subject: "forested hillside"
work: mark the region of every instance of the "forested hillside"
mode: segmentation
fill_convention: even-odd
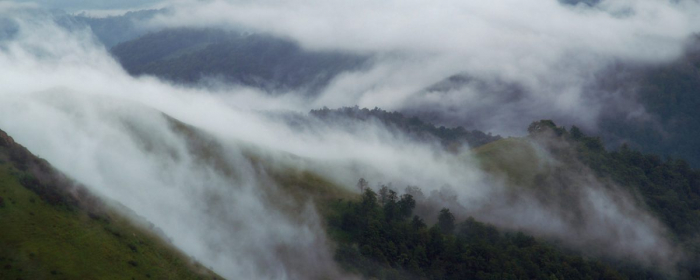
[[[335,258],[348,270],[379,279],[632,279],[700,279],[700,266],[696,261],[700,256],[700,243],[696,237],[700,227],[700,171],[692,169],[682,160],[661,160],[658,156],[639,153],[624,146],[618,151],[607,152],[599,138],[586,136],[576,126],[567,131],[548,120],[531,124],[529,140],[538,142],[557,156],[565,166],[576,166],[579,161],[592,168],[601,179],[610,179],[630,192],[640,194],[642,201],[672,232],[674,242],[686,251],[684,257],[671,271],[617,259],[588,255],[524,233],[498,229],[470,218],[459,222],[447,207],[434,214],[436,223],[428,224],[414,213],[415,208],[428,201],[413,198],[421,190],[410,186],[404,191],[384,185],[376,192],[370,188],[363,188],[371,184],[361,179],[357,186],[365,189],[359,201],[339,201],[333,204],[329,222],[330,233],[340,244]],[[538,192],[544,197],[565,190],[570,187],[551,182],[563,173],[541,174],[526,174],[533,189],[516,189],[515,192]],[[478,152],[494,156],[493,146]],[[489,158],[498,161],[507,161],[507,158]],[[495,162],[500,165],[509,162]],[[496,145],[504,148],[509,145]]]
[[[439,140],[445,147],[458,146],[465,143],[472,147],[476,147],[501,139],[498,135],[493,135],[477,130],[468,130],[461,126],[455,127],[436,126],[417,117],[412,117],[406,116],[399,112],[390,112],[375,107],[374,109],[360,108],[356,106],[333,109],[324,108],[310,111],[311,115],[331,124],[341,126],[346,122],[356,120],[368,122],[376,121],[390,128],[397,129],[401,132],[421,140]]]
[[[692,168],[684,159],[666,158],[652,154],[646,154],[630,148],[626,145],[622,145],[619,149],[607,152],[600,137],[585,136],[576,126],[567,131],[564,127],[556,127],[551,121],[538,122],[539,126],[555,132],[556,137],[571,144],[575,150],[575,157],[571,157],[571,153],[560,150],[555,152],[559,154],[562,161],[570,161],[579,160],[596,172],[597,177],[606,178],[625,188],[631,193],[639,194],[645,205],[671,230],[674,242],[678,243],[686,252],[685,260],[679,263],[679,269],[687,273],[685,277],[700,278],[700,264],[696,260],[700,259],[700,242],[697,234],[700,230],[700,170]],[[539,134],[532,125],[530,129],[531,133]]]
[[[557,248],[520,232],[503,232],[490,225],[478,222],[472,218],[458,222],[446,207],[436,214],[438,222],[433,225],[428,225],[412,213],[416,202],[409,193],[398,197],[397,193],[385,187],[379,191],[379,195],[370,189],[365,190],[359,202],[336,203],[335,209],[339,214],[332,216],[329,222],[331,234],[336,236],[340,243],[335,259],[348,270],[359,273],[369,278],[388,279],[627,279],[628,275],[601,261],[584,257],[578,254]],[[654,276],[648,272],[637,272],[636,276]]]
[[[700,231],[700,170],[691,167],[684,159],[664,158],[657,155],[643,153],[632,149],[625,145],[615,151],[609,152],[604,149],[599,138],[584,136],[575,128],[567,135],[576,141],[581,160],[597,172],[599,176],[610,178],[631,191],[640,193],[644,201],[663,223],[671,229],[677,242],[685,249],[688,255],[686,261],[679,266],[688,271],[695,279],[700,278],[700,263],[696,261],[700,258],[700,241],[697,236]]]

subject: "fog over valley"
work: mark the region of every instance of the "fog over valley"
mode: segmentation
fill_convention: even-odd
[[[213,276],[229,279],[534,279],[545,277],[560,279],[700,279],[698,231],[700,227],[700,156],[696,140],[700,82],[700,3],[693,1],[612,0],[590,1],[379,1],[297,0],[293,1],[171,0],[152,1],[0,1],[0,130],[104,202],[112,218],[91,217],[108,239],[124,242],[138,233],[115,234],[120,215],[176,250],[173,266]],[[101,277],[106,270],[82,271],[53,261],[50,245],[30,246],[0,228],[0,266],[7,267],[0,277],[43,278],[52,275]],[[25,207],[11,181],[32,191],[32,177],[44,183],[40,168],[24,167],[10,144],[0,141],[0,186],[0,227],[25,228],[2,219],[25,210],[38,220],[43,210]],[[106,253],[104,259],[132,258],[120,263],[148,278],[181,278],[157,273],[150,265],[131,255],[151,255],[143,240]],[[47,230],[34,220],[25,238]]]

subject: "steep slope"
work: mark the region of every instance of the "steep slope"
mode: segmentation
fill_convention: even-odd
[[[45,279],[49,278],[68,279],[215,279],[220,278],[176,250],[159,236],[128,220],[121,213],[90,194],[86,189],[57,172],[45,161],[35,157],[6,134],[0,130],[0,245],[0,279]]]

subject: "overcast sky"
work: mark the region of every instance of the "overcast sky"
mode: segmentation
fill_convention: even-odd
[[[68,13],[78,13],[83,11],[92,12],[92,14],[101,16],[122,14],[127,11],[133,10],[146,9],[154,7],[158,7],[157,3],[165,3],[165,1],[159,0],[15,0],[15,2],[32,4],[32,3],[48,9],[57,9],[62,10]]]

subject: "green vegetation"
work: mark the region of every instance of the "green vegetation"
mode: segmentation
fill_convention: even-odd
[[[686,261],[679,264],[679,270],[683,272],[686,278],[700,279],[700,246],[700,241],[697,234],[700,230],[700,170],[692,169],[686,161],[677,159],[668,158],[663,160],[657,155],[646,154],[630,149],[625,143],[616,151],[607,151],[604,147],[600,138],[587,136],[574,126],[568,131],[564,128],[555,126],[552,122],[548,122],[547,126],[554,131],[554,137],[571,145],[575,151],[559,151],[558,159],[565,161],[572,161],[579,160],[594,171],[598,177],[609,179],[626,188],[631,193],[640,195],[645,205],[670,229],[676,242],[686,251]]]
[[[359,196],[329,182],[322,177],[306,171],[274,168],[266,153],[260,153],[251,145],[246,154],[260,172],[271,176],[280,188],[270,195],[270,200],[279,200],[278,206],[297,213],[303,205],[288,202],[313,200],[326,220],[326,229],[337,244],[335,258],[346,271],[379,279],[657,279],[667,277],[645,268],[577,253],[520,232],[503,231],[470,218],[458,222],[447,208],[433,214],[436,224],[430,226],[413,213],[417,203],[410,194],[400,195],[385,187],[376,192],[368,188]],[[56,174],[45,161],[34,157],[6,136],[0,135],[0,246],[0,279],[145,279],[198,279],[218,277],[178,252],[155,236],[129,222],[78,187]],[[600,178],[610,180],[640,196],[644,205],[672,230],[672,241],[682,246],[688,255],[677,267],[680,279],[700,279],[700,269],[695,261],[700,258],[700,246],[696,236],[700,229],[700,171],[693,169],[684,161],[643,154],[623,145],[618,151],[607,152],[599,138],[585,136],[576,126],[569,129],[558,127],[550,120],[531,124],[529,137],[501,139],[475,148],[475,154],[486,171],[506,175],[513,185],[541,187],[530,191],[548,192],[540,184],[547,184],[546,176],[564,176],[540,157],[540,152],[546,152],[565,164],[573,162],[587,166]],[[188,139],[192,150],[206,163],[220,168],[227,174],[235,174],[217,157],[220,147],[206,141],[205,136],[183,124],[174,122],[174,127]],[[403,116],[376,111],[403,120]],[[287,155],[290,160],[304,162],[299,158]]]
[[[421,218],[412,214],[416,203],[409,194],[400,195],[384,187],[378,193],[366,188],[360,199],[334,200],[327,212],[329,233],[338,243],[336,258],[343,268],[362,275],[379,279],[663,279],[667,278],[688,279],[700,279],[700,243],[697,238],[700,227],[700,171],[692,169],[682,160],[661,160],[658,156],[646,155],[623,146],[617,151],[610,152],[605,149],[600,138],[585,136],[576,126],[568,130],[549,121],[541,121],[530,126],[530,137],[502,139],[477,148],[474,152],[488,172],[505,174],[514,186],[531,187],[529,191],[549,193],[548,189],[569,182],[561,178],[586,166],[602,180],[609,180],[639,196],[641,205],[646,208],[671,230],[671,241],[683,248],[686,255],[671,274],[624,261],[584,255],[532,237],[520,232],[502,231],[471,218],[458,223],[446,208],[434,215],[438,218],[434,225],[426,225]],[[540,155],[538,149],[544,149],[559,163],[550,166]],[[549,182],[547,177],[557,177]]]
[[[331,216],[328,223],[331,235],[340,242],[335,259],[348,271],[380,279],[623,279],[627,278],[608,265],[598,261],[588,259],[573,253],[568,253],[519,232],[500,232],[492,226],[478,222],[471,218],[458,224],[448,209],[441,209],[436,224],[429,227],[417,216],[411,215],[415,204],[411,195],[405,194],[399,198],[395,192],[383,188],[378,194],[367,188],[359,202],[338,202],[334,205],[335,215]]]
[[[635,193],[639,193],[648,207],[664,224],[670,228],[679,244],[685,249],[687,254],[687,262],[681,264],[683,270],[688,271],[694,279],[700,279],[700,249],[700,241],[697,236],[700,231],[700,170],[692,169],[686,161],[677,159],[670,159],[662,160],[659,156],[646,154],[630,149],[627,145],[623,145],[618,151],[608,152],[603,149],[600,139],[579,135],[575,139],[581,160],[597,172],[599,177],[610,178],[620,185],[625,186]]]
[[[63,178],[49,169],[45,162],[32,156],[22,147],[16,144],[6,135],[0,132],[0,189],[0,279],[216,279],[220,278],[190,259],[165,242],[158,236],[128,221],[125,217],[103,205],[99,200],[89,195],[82,187],[71,185]]]
[[[521,186],[529,186],[535,181],[536,176],[545,172],[545,163],[537,156],[537,152],[533,146],[527,139],[519,138],[508,138],[483,145],[473,150],[475,155],[480,162],[483,170],[489,173],[502,177],[507,178],[512,185]]]
[[[418,139],[425,140],[439,140],[445,147],[450,148],[466,143],[471,147],[476,147],[501,139],[498,135],[494,136],[489,133],[485,133],[477,130],[468,131],[464,127],[460,126],[452,128],[447,128],[443,126],[437,127],[431,123],[425,122],[417,117],[409,117],[397,112],[389,112],[375,107],[374,109],[360,108],[356,106],[354,107],[345,107],[337,109],[331,109],[325,108],[310,111],[310,114],[324,121],[341,125],[349,120],[373,121],[377,121],[390,128],[396,129]]]

